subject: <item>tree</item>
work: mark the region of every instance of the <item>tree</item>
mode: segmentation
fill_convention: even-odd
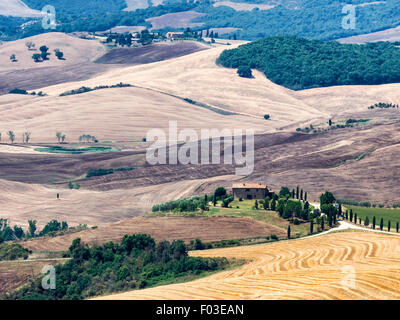
[[[354,210],[350,209],[350,222],[353,222],[353,211]]]
[[[291,196],[294,200],[295,196],[295,191],[293,188],[292,190]]]
[[[320,226],[321,226],[321,230],[324,231],[325,225],[324,226],[325,222],[324,216],[322,216]]]
[[[300,200],[303,200],[303,189],[301,189],[300,194]]]
[[[332,120],[330,118],[328,122],[329,126],[332,126]]]
[[[365,226],[369,226],[369,219],[370,218],[366,217],[364,223]]]
[[[227,192],[225,188],[223,187],[220,187],[216,188],[216,189],[214,193],[217,198],[219,198],[225,196]]]
[[[279,194],[279,197],[283,198],[287,196],[285,195],[289,195],[290,197],[290,192],[288,188],[289,187],[281,187]]]
[[[149,31],[146,29],[144,30],[142,30],[140,34],[140,42],[143,46],[146,45],[151,44],[153,40],[153,38]]]
[[[396,231],[398,234],[399,230],[399,222],[397,222],[396,225]]]
[[[310,234],[313,234],[314,221],[312,220],[311,219],[310,226]]]
[[[349,217],[348,216],[348,210],[346,210],[345,217],[345,218],[347,221]]]
[[[297,184],[296,191],[296,199],[299,199],[299,187]]]
[[[54,51],[56,56],[59,60],[63,60],[64,53],[58,49],[55,49]]]
[[[357,215],[355,212],[354,219],[354,223],[357,224]]]
[[[33,42],[29,41],[25,43],[26,47],[29,49],[27,50],[35,50],[35,44]]]
[[[372,229],[376,230],[375,229],[376,223],[376,218],[374,215],[372,225]]]
[[[213,205],[215,208],[217,200],[216,199],[216,195],[214,192],[213,199]]]
[[[291,229],[290,224],[287,229],[287,238],[290,239],[291,233]]]
[[[307,201],[307,192],[305,192],[304,199],[304,201]]]
[[[44,45],[39,48],[40,52],[41,52],[40,55],[43,61],[44,60],[48,60],[48,56],[51,54],[48,52],[49,48],[48,47]]]
[[[56,136],[59,144],[61,141],[62,133],[60,132],[56,132]]]
[[[333,204],[336,200],[332,193],[327,191],[323,194],[322,193],[320,197],[320,201],[321,207],[324,204]]]
[[[383,228],[383,218],[381,218],[380,223],[380,229],[382,232]]]
[[[237,74],[241,77],[246,78],[253,78],[251,68],[248,66],[239,66],[237,70]]]
[[[25,132],[23,136],[24,139],[26,143],[29,143],[29,141],[31,137],[31,133],[29,132]]]
[[[9,137],[9,140],[12,142],[10,143],[14,143],[15,137],[15,135],[13,131],[8,131],[7,133]]]
[[[258,210],[258,202],[259,201],[255,200],[254,208],[257,210]]]
[[[274,198],[271,202],[271,210],[274,211],[276,210],[276,201]]]
[[[35,53],[32,55],[32,59],[36,62],[40,62],[42,61],[42,57],[41,54],[37,53]]]
[[[269,199],[270,201],[269,197],[266,197],[263,203],[263,206],[265,210],[268,210],[269,208]]]
[[[35,238],[35,233],[37,228],[36,226],[37,222],[36,220],[28,220],[29,227],[28,231],[29,229],[29,236],[33,238],[34,236]]]
[[[14,54],[13,53],[10,57],[11,62],[17,62],[16,55]]]
[[[388,220],[388,232],[390,232],[391,226],[391,222],[392,221]]]

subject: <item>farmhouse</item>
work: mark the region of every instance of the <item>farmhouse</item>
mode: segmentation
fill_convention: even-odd
[[[264,199],[269,195],[269,191],[266,185],[258,184],[243,183],[239,183],[237,184],[233,184],[232,189],[232,193],[235,200],[242,198],[243,199]]]
[[[167,32],[166,35],[167,38],[171,40],[183,39],[184,37],[184,33],[182,32]]]

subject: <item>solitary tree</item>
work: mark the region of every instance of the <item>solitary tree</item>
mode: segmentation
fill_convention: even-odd
[[[29,132],[25,132],[23,137],[24,137],[25,142],[28,143],[29,143],[29,141],[31,137],[31,133]]]
[[[35,50],[35,44],[33,42],[29,41],[30,42],[26,42],[25,44],[29,51],[30,50]]]
[[[62,60],[64,55],[65,54],[61,51],[59,50],[61,49],[56,49],[54,50],[56,57],[60,60]]]
[[[15,135],[13,131],[8,131],[8,135],[11,142],[12,143],[14,143],[15,137]]]
[[[59,144],[61,141],[62,133],[60,132],[56,132],[56,136]]]
[[[37,228],[36,225],[37,221],[35,220],[28,220],[29,228],[29,234],[31,238],[35,237],[35,232]]]

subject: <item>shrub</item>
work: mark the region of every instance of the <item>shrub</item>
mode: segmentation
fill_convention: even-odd
[[[248,66],[239,66],[237,70],[237,74],[241,77],[248,78],[253,78],[251,68]]]

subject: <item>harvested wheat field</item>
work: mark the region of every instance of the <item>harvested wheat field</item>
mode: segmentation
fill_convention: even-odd
[[[246,259],[251,260],[238,269],[222,272],[196,281],[128,292],[99,298],[100,299],[328,299],[400,299],[400,249],[400,237],[366,232],[340,232],[312,238],[274,243],[270,244],[192,252],[193,256]],[[348,272],[354,271],[354,277]]]

